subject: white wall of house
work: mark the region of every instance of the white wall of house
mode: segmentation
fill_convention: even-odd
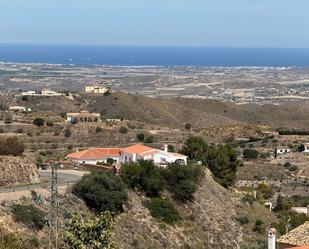
[[[168,163],[172,163],[179,159],[182,159],[186,165],[187,163],[187,161],[185,156],[181,157],[182,156],[176,156],[167,154],[164,151],[160,152],[148,155],[143,156],[143,155],[127,153],[123,152],[120,158],[120,162],[124,163],[135,162],[139,160],[150,160],[154,161],[155,164],[160,164],[165,162]]]
[[[140,159],[138,158],[137,158],[136,154],[127,153],[123,152],[120,157],[120,162],[123,163],[135,162],[136,161]]]
[[[72,159],[73,162],[83,164],[97,165],[98,162],[107,163],[107,159],[109,158],[102,158],[100,159]],[[111,158],[117,163],[119,163],[120,158],[118,157],[108,157]]]
[[[291,151],[291,149],[287,148],[277,148],[276,153],[279,154],[284,154],[292,152]]]
[[[309,215],[309,211],[308,213],[309,209],[309,205],[308,207],[291,207],[291,210],[295,212],[300,214],[302,213],[307,215],[308,217]]]

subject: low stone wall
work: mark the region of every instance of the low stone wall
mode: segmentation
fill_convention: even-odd
[[[76,169],[81,170],[88,170],[86,171],[93,170],[97,170],[112,171],[113,169],[113,167],[107,166],[96,165],[86,164],[80,164],[78,168]]]

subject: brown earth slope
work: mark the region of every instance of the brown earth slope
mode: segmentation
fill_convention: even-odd
[[[38,174],[36,165],[31,162],[31,160],[20,157],[4,156],[0,156],[0,186],[8,185],[10,184],[27,183],[34,182],[38,180]]]
[[[277,128],[281,127],[290,128],[306,129],[309,125],[309,106],[306,104],[292,103],[281,105],[256,105],[252,104],[242,105],[238,105],[228,102],[223,102],[215,100],[200,99],[178,98],[173,99],[151,98],[143,96],[128,94],[121,92],[116,92],[106,96],[81,94],[72,100],[65,97],[32,97],[27,101],[21,101],[21,99],[17,99],[10,104],[15,104],[28,106],[35,110],[52,111],[57,113],[75,111],[86,109],[90,111],[103,112],[106,118],[111,118],[122,117],[131,119],[144,121],[150,123],[175,127],[182,127],[186,123],[190,123],[195,127],[207,127],[219,125],[242,124],[248,123],[258,125],[265,125]]]
[[[254,223],[256,218],[251,216],[258,212],[262,215],[266,225],[277,220],[267,209],[258,205],[254,209],[255,211],[248,214],[246,205],[241,203],[239,195],[225,189],[215,182],[207,169],[206,175],[200,184],[198,190],[195,194],[195,201],[184,206],[176,205],[182,216],[183,220],[176,225],[172,226],[161,224],[151,217],[148,210],[143,204],[143,198],[134,193],[130,193],[130,200],[128,210],[116,218],[114,239],[119,249],[139,249],[184,248],[204,249],[209,248],[216,249],[229,248],[233,249],[238,247],[244,239],[256,238],[252,231],[251,224],[243,231],[242,227],[237,221],[237,217],[244,214],[248,216],[250,222]]]

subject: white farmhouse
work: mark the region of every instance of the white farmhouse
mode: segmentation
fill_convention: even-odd
[[[11,106],[10,108],[9,106],[9,111],[18,112],[24,112],[31,111],[31,108],[27,108],[23,106]]]
[[[140,144],[137,144],[132,146],[124,148],[92,148],[67,155],[67,158],[71,159],[75,163],[96,165],[99,163],[106,163],[108,159],[113,159],[115,163],[123,163],[136,162],[139,160],[151,160],[158,166],[166,166],[170,163],[178,162],[177,163],[187,164],[187,156],[177,153],[168,152],[166,144],[163,151],[161,150]]]
[[[22,91],[21,96],[35,96],[39,95],[35,92],[37,91],[25,91],[27,92],[23,92]]]
[[[179,162],[180,163],[187,164],[187,156],[177,153],[168,152],[168,146],[166,145],[164,146],[164,150],[161,150],[155,149],[151,147],[140,144],[137,144],[123,149],[121,154],[121,158],[120,161],[124,163],[133,162],[135,162],[139,160],[151,160],[157,165],[164,166],[168,164],[169,163]]]
[[[279,155],[286,154],[291,152],[291,149],[290,148],[282,147],[278,147],[276,150],[276,154]]]

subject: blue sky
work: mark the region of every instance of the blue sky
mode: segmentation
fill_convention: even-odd
[[[128,45],[147,45],[229,47],[309,47],[309,0],[0,0],[0,43],[41,44]]]

